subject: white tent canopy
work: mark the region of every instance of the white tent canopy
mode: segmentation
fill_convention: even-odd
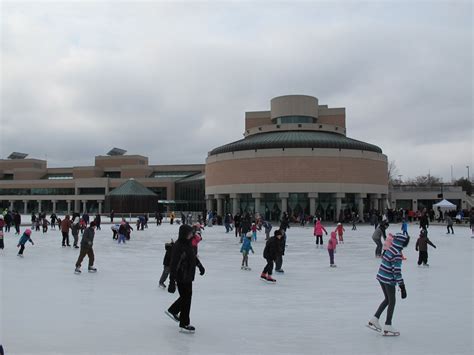
[[[433,205],[433,207],[447,208],[454,209],[458,207],[454,204],[445,199],[443,199],[443,200]]]

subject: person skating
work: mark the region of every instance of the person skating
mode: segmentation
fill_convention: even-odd
[[[79,245],[79,234],[81,230],[81,220],[78,214],[75,214],[71,223],[71,231],[73,238],[73,247],[77,249],[78,247],[79,249],[78,243]],[[69,239],[68,241],[68,247],[69,245]]]
[[[18,253],[18,256],[23,257],[23,253],[25,249],[25,245],[28,241],[33,245],[35,244],[31,238],[31,233],[33,232],[29,229],[26,229],[19,241],[17,247],[21,248],[20,249]]]
[[[326,235],[328,234],[325,228],[321,223],[321,219],[319,218],[316,219],[313,235],[316,237],[316,244],[319,249],[319,243],[322,247],[323,243],[323,237],[322,239],[323,232],[323,230]]]
[[[62,247],[66,247],[66,242],[68,247],[70,247],[69,236],[69,230],[71,227],[71,223],[70,216],[68,215],[66,215],[64,219],[64,220],[61,221],[60,227],[62,235]]]
[[[254,253],[254,251],[251,244],[252,240],[252,236],[249,236],[245,237],[242,245],[240,251],[243,255],[241,269],[250,271],[251,270],[248,266],[248,256],[250,252]]]
[[[42,231],[43,233],[47,233],[48,231],[48,225],[51,223],[45,218],[43,218],[42,221]]]
[[[330,238],[328,242],[327,248],[329,256],[330,262],[330,267],[336,267],[335,263],[334,262],[334,256],[337,244],[338,244],[336,233],[337,232],[331,232],[331,234]]]
[[[127,229],[127,225],[125,221],[123,219],[122,222],[120,224],[118,231],[118,244],[122,243],[122,241],[124,245],[126,242]]]
[[[96,272],[97,270],[94,265],[95,258],[93,248],[93,244],[95,233],[95,222],[91,222],[84,232],[82,237],[80,251],[78,259],[76,263],[75,273],[80,275],[81,271],[81,266],[82,262],[87,254],[89,260],[88,267],[88,272]]]
[[[165,243],[165,255],[163,261],[163,271],[159,281],[159,287],[166,288],[165,282],[168,277],[170,272],[170,268],[171,252],[174,245],[174,242],[172,238],[170,243]]]
[[[450,215],[446,213],[446,218],[447,229],[447,233],[445,234],[450,234],[450,230],[453,235],[454,233],[453,224],[454,224],[452,219]]]
[[[344,243],[343,234],[345,231],[344,227],[343,227],[342,223],[338,223],[336,227],[336,231],[339,239],[339,243],[343,244]]]
[[[184,332],[193,333],[196,329],[190,323],[190,319],[189,315],[191,306],[192,296],[192,283],[194,280],[196,267],[199,267],[200,275],[204,275],[205,269],[196,255],[191,244],[191,240],[193,237],[193,229],[187,225],[181,225],[179,231],[179,237],[172,249],[170,267],[170,280],[168,290],[170,293],[174,293],[177,287],[179,293],[179,297],[168,309],[165,313],[179,323],[180,331]]]
[[[408,236],[408,224],[406,219],[403,219],[402,225],[401,227],[402,233],[406,236]]]
[[[252,238],[256,243],[257,239],[257,227],[255,223],[252,223],[251,230],[252,234]]]
[[[270,238],[270,234],[273,227],[271,223],[269,221],[265,220],[262,225],[264,227],[265,235],[265,240],[268,240]]]
[[[260,276],[262,280],[267,281],[273,283],[277,281],[272,278],[273,269],[274,263],[280,255],[281,251],[280,247],[281,247],[280,241],[282,238],[282,231],[276,230],[273,237],[272,237],[267,241],[263,252],[263,256],[267,263],[262,272]]]
[[[280,253],[277,256],[275,260],[275,271],[278,273],[284,273],[284,270],[282,269],[283,261],[283,256],[285,255],[286,245],[287,236],[286,234],[286,230],[279,229],[281,230],[282,235],[281,239],[278,240]]]
[[[21,217],[21,215],[16,211],[15,211],[13,216],[13,220],[15,231],[15,235],[20,235]]]
[[[52,213],[50,217],[51,223],[51,229],[54,230],[56,229],[57,219],[57,215],[54,213]]]
[[[239,212],[234,216],[234,220],[235,236],[236,238],[241,236],[241,216]]]
[[[5,223],[4,218],[2,214],[0,214],[0,231],[2,231],[2,233],[5,225]]]
[[[0,230],[0,249],[3,250],[4,248],[4,234],[3,230]]]
[[[384,335],[391,335],[396,336],[401,334],[392,326],[392,321],[396,300],[396,286],[398,285],[401,291],[401,295],[402,299],[406,299],[407,295],[405,286],[401,271],[402,263],[402,251],[409,243],[410,237],[399,233],[394,236],[392,246],[383,255],[381,263],[376,279],[378,280],[384,295],[384,299],[378,308],[373,317],[368,323],[368,327],[382,333]],[[385,325],[382,330],[379,320],[381,315],[387,307],[387,315]]]
[[[418,266],[422,265],[426,267],[429,267],[428,260],[428,245],[430,245],[436,249],[436,247],[429,239],[425,230],[421,230],[420,235],[416,243],[415,250],[419,251]]]
[[[386,229],[388,225],[384,223],[381,223],[375,230],[372,236],[373,241],[376,245],[375,254],[376,257],[381,257],[382,253],[383,246],[382,241],[382,237],[385,241],[386,237]]]

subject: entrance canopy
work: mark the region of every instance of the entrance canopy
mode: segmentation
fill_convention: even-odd
[[[445,199],[443,199],[443,200],[433,205],[433,207],[438,207],[448,209],[454,209],[458,207],[454,204]]]

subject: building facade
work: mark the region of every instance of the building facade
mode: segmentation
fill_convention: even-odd
[[[148,158],[140,155],[119,155],[117,156],[96,156],[94,165],[90,166],[63,168],[48,168],[46,160],[30,159],[6,159],[0,160],[0,207],[18,211],[24,214],[28,214],[32,212],[54,212],[61,213],[82,212],[109,212],[104,209],[104,203],[106,195],[130,179],[134,179],[157,194],[157,209],[177,208],[181,210],[194,210],[201,211],[205,208],[204,195],[204,164],[176,165],[149,165]],[[180,200],[175,199],[179,194]]]
[[[257,212],[268,218],[279,216],[283,211],[297,216],[302,212],[313,215],[317,213],[326,219],[336,218],[345,209],[356,210],[361,217],[369,209],[381,210],[386,207],[388,192],[387,158],[379,147],[347,137],[345,108],[330,108],[326,105],[319,105],[318,98],[302,95],[291,95],[272,98],[270,111],[246,112],[244,138],[209,151],[206,161],[206,201],[208,209],[216,209],[218,213],[244,211]]]

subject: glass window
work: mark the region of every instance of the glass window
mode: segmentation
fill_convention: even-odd
[[[79,195],[105,195],[105,188],[79,188]]]
[[[105,172],[104,175],[104,177],[111,178],[121,178],[121,173],[119,172]]]
[[[281,212],[281,200],[278,193],[265,193],[261,202],[261,206],[263,206],[263,211],[259,211],[264,214],[263,215],[266,220],[276,221],[280,220]]]
[[[313,123],[315,122],[315,118],[307,116],[282,116],[284,117],[280,117],[276,118],[276,123],[279,124],[290,124],[309,123]]]
[[[71,174],[50,174],[52,175],[48,175],[47,178],[49,180],[68,180],[73,179],[73,175]]]
[[[45,188],[17,189],[13,188],[11,189],[0,189],[0,195],[26,195],[24,196],[31,195],[74,195],[75,193],[74,188]]]

